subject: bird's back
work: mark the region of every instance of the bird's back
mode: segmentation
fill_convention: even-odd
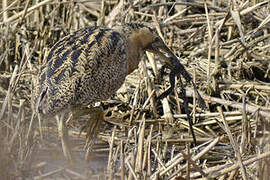
[[[87,27],[66,36],[60,40],[51,48],[44,64],[42,65],[35,97],[35,103],[39,111],[51,115],[75,105],[85,105],[107,99],[119,89],[127,74],[126,51],[125,53],[126,39],[118,32],[109,28],[95,26],[93,27]]]

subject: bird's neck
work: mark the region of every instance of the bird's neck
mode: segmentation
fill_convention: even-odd
[[[150,33],[149,29],[145,27],[138,29],[132,29],[131,27],[127,26],[124,27],[126,28],[120,27],[116,27],[115,29],[125,37],[127,42],[127,46],[126,50],[127,58],[128,74],[129,74],[139,67],[138,66],[138,65],[144,52],[144,48],[151,42],[153,42],[153,38],[154,36]]]
[[[127,47],[128,53],[127,51],[128,58],[127,56],[128,64],[128,74],[132,72],[136,69],[137,69],[139,63],[144,52],[144,48],[151,42],[153,42],[153,37],[154,37],[149,31],[147,28],[140,28],[142,29],[135,30],[131,32],[127,38],[128,44],[128,49]]]
[[[128,43],[127,44],[127,50],[126,55],[127,53],[127,58],[128,74],[132,73],[134,70],[138,68],[138,65],[144,52],[142,48],[141,43],[139,38],[133,37],[132,36],[127,39]]]

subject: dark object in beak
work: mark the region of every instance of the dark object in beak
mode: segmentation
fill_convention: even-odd
[[[153,53],[156,54],[165,61],[165,64],[163,68],[167,68],[171,70],[170,75],[169,73],[171,87],[160,95],[158,99],[162,99],[169,95],[171,93],[172,93],[175,86],[175,76],[179,75],[180,74],[184,77],[187,82],[192,83],[196,93],[200,107],[206,110],[206,106],[204,101],[198,91],[196,85],[193,81],[192,78],[186,70],[185,68],[180,62],[176,56],[166,45],[158,36],[156,39],[145,48],[145,50]],[[168,57],[161,52],[161,50],[168,54],[170,56]]]
[[[169,56],[174,58],[177,59],[177,58],[174,54],[166,45],[160,38],[156,38],[154,42],[150,43],[149,45],[145,47],[145,50],[153,53],[158,55],[161,59],[165,61],[165,65],[166,64],[171,68],[173,68],[173,65],[170,59],[161,52],[161,50],[168,54]]]
[[[173,92],[173,91],[175,87],[175,77],[180,75],[180,74],[184,77],[187,82],[191,82],[193,86],[197,96],[198,102],[201,108],[206,109],[206,106],[204,101],[197,89],[196,85],[193,81],[192,78],[186,70],[184,66],[183,66],[175,55],[165,44],[161,39],[159,39],[148,45],[145,49],[146,50],[154,53],[161,57],[165,62],[165,64],[163,65],[161,70],[164,71],[166,67],[167,68],[171,70],[170,74],[169,75],[170,85],[171,85],[169,89],[168,89],[160,95],[157,99],[158,100],[162,99],[166,97]],[[188,102],[186,96],[185,89],[182,82],[180,77],[179,76],[181,88],[181,95],[184,101],[184,106],[188,121],[189,121],[190,129],[193,138],[194,144],[195,145],[197,144],[196,139],[196,137],[193,128],[193,124],[188,108]],[[162,50],[170,56],[168,57],[163,54],[160,50]]]
[[[192,78],[186,70],[184,66],[181,64],[179,60],[174,58],[175,57],[169,57],[168,59],[171,63],[173,66],[173,68],[168,67],[166,63],[162,68],[163,72],[164,71],[166,67],[167,68],[171,70],[170,75],[169,73],[170,85],[171,85],[169,89],[168,89],[159,96],[158,99],[162,99],[166,97],[173,92],[175,85],[175,77],[179,75],[180,74],[184,77],[187,82],[192,84],[196,93],[199,105],[202,109],[206,109],[206,105],[203,99],[198,91],[196,84],[193,82]]]

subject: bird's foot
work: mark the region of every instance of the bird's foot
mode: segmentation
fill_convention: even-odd
[[[80,135],[82,131],[85,131],[86,133],[86,142],[85,147],[87,148],[86,159],[88,159],[88,155],[92,146],[96,139],[100,129],[101,124],[104,119],[104,111],[102,107],[100,106],[96,107],[90,106],[77,106],[79,107],[74,107],[72,110],[73,119],[75,119],[81,116],[90,116],[85,125],[81,128],[80,133]]]

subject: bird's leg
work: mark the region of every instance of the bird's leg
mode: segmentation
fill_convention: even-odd
[[[75,107],[72,109],[73,119],[78,117],[81,116],[88,115],[91,117],[87,120],[86,124],[81,129],[80,134],[82,131],[86,131],[86,147],[92,148],[91,147],[98,134],[100,127],[101,124],[104,119],[104,112],[102,107],[100,106],[96,107],[90,106],[81,106],[79,107]]]
[[[85,130],[86,132],[86,143],[85,147],[87,148],[87,151],[85,155],[85,159],[88,160],[89,158],[89,154],[91,150],[93,144],[96,139],[97,136],[101,125],[103,120],[104,120],[104,111],[102,107],[101,106],[95,107],[89,106],[91,107],[84,108],[79,111],[79,113],[82,113],[82,115],[90,115],[90,117],[87,122],[81,129],[80,133]]]
[[[75,163],[74,162],[74,159],[73,159],[69,144],[68,137],[68,131],[65,126],[64,121],[64,115],[66,114],[62,113],[61,115],[57,115],[56,118],[58,126],[58,134],[61,139],[61,141],[63,153],[65,157],[70,163],[71,164]]]
[[[104,120],[104,112],[102,107],[100,106],[98,107],[93,107],[89,108],[88,114],[89,113],[91,117],[90,118],[87,122],[87,124],[81,129],[84,130],[85,130],[87,134],[86,135],[86,146],[89,147],[92,145],[97,136],[101,125],[103,120]]]

